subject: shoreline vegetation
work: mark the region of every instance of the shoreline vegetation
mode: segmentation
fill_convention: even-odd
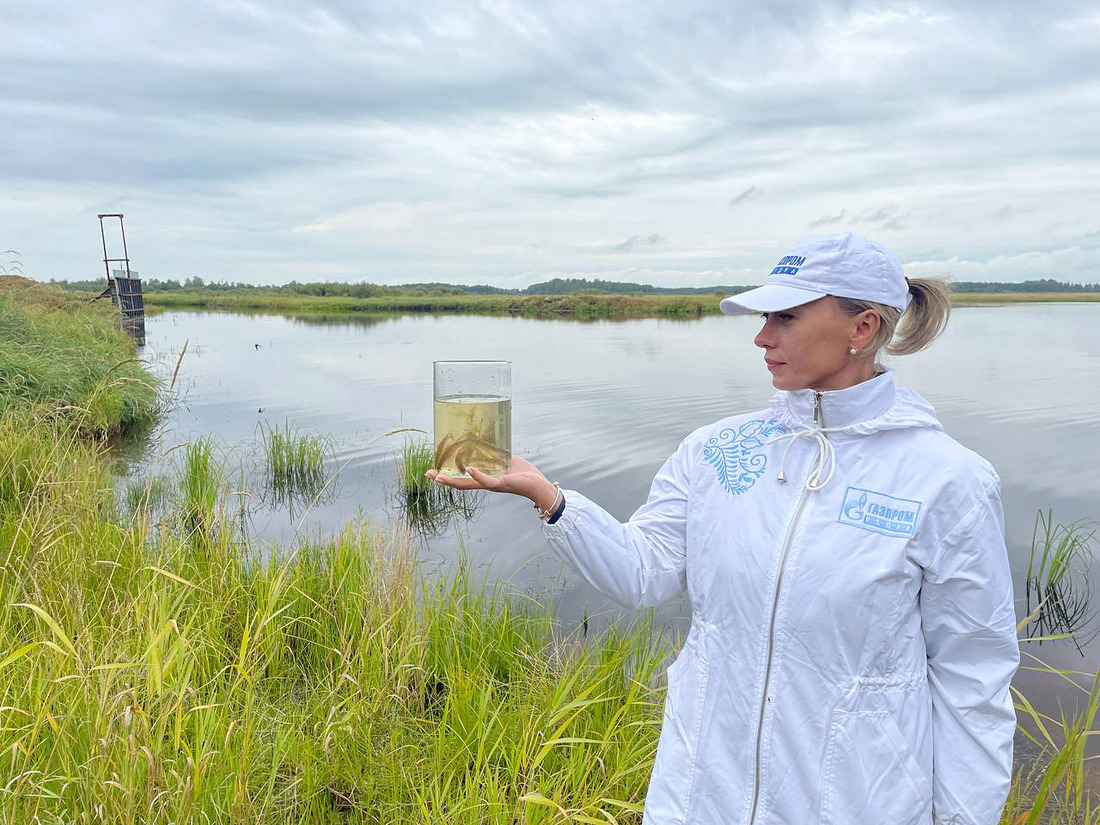
[[[567,279],[556,279],[519,291],[483,286],[458,286],[442,284],[415,284],[388,286],[366,283],[293,283],[282,286],[261,286],[246,284],[208,284],[197,277],[182,282],[151,279],[143,284],[146,306],[153,310],[193,308],[226,311],[252,311],[297,314],[390,313],[449,313],[547,318],[624,319],[655,317],[687,319],[719,314],[719,298],[753,288],[748,286],[726,286],[691,288],[658,288],[643,284]],[[1067,284],[1048,280],[1009,284],[954,283],[953,306],[991,305],[1040,302],[1100,302],[1100,284]],[[103,280],[54,282],[72,294],[91,296],[103,290]]]
[[[485,295],[437,296],[383,296],[372,298],[323,297],[208,293],[173,293],[153,292],[145,296],[146,307],[157,309],[203,309],[215,311],[254,311],[300,314],[407,313],[444,313],[517,316],[531,318],[628,319],[652,317],[688,319],[721,314],[718,308],[719,297],[597,294],[575,294],[555,296],[507,296]],[[1100,293],[954,293],[951,304],[956,307],[1045,302],[1100,302]]]
[[[51,288],[19,284],[16,293],[0,290],[0,354],[8,351],[33,329],[36,352],[0,361],[0,677],[1,823],[437,823],[581,823],[638,824],[661,719],[665,666],[675,651],[675,642],[656,632],[652,610],[598,632],[565,632],[553,609],[530,596],[475,583],[462,560],[454,574],[427,576],[403,526],[353,521],[332,536],[311,536],[286,547],[258,546],[234,519],[233,489],[205,438],[187,446],[178,483],[151,474],[144,487],[116,490],[110,445],[100,432],[126,433],[124,420],[155,416],[165,390],[147,377],[140,400],[124,400],[133,382],[120,380],[118,359],[133,359],[133,344],[116,337],[110,312],[66,305]],[[1088,787],[1086,749],[1100,704],[1100,682],[1026,658],[1027,664],[1082,686],[1078,710],[1059,719],[1043,715],[1014,688],[1021,734],[1037,745],[1039,759],[1019,767],[1001,823],[1094,823],[1100,797]],[[1021,634],[1048,604],[1073,598],[1064,563],[1076,546],[1049,518],[1041,524],[1028,576],[1041,600],[1020,624]],[[314,467],[316,449],[268,446],[286,478]],[[403,452],[406,469],[424,459],[410,441]],[[60,370],[45,382],[38,361],[54,358]],[[1065,638],[1059,627],[1046,621],[1041,639]],[[281,432],[289,442],[302,440],[288,423]],[[88,403],[103,411],[90,429]]]

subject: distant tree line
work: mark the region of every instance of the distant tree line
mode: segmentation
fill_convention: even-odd
[[[1062,282],[1051,279],[1040,279],[1014,283],[1006,282],[953,282],[952,286],[955,292],[970,292],[991,293],[1010,292],[1014,293],[1079,292],[1100,292],[1100,283],[1076,283]]]
[[[486,285],[459,285],[434,282],[382,285],[370,283],[322,282],[301,283],[296,281],[283,285],[259,285],[241,282],[206,281],[202,277],[194,276],[182,280],[148,278],[141,282],[146,293],[165,291],[254,292],[273,295],[331,296],[357,298],[368,298],[385,296],[487,294],[542,295],[562,295],[582,292],[636,294],[728,295],[745,291],[753,287],[722,285],[699,287],[656,287],[650,284],[569,278],[557,278],[521,289],[508,289]],[[1100,283],[1076,283],[1040,279],[1021,282],[953,282],[953,290],[964,293],[1019,293],[1100,292]],[[50,283],[64,289],[99,293],[105,286],[104,278],[84,280],[51,280]]]

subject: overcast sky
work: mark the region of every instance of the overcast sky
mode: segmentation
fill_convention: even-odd
[[[442,281],[521,287],[552,277],[595,277],[670,285],[759,283],[793,240],[813,232],[861,231],[893,249],[911,276],[935,272],[964,280],[1100,280],[1100,14],[1096,2],[713,2],[332,2],[0,0],[0,249],[17,249],[26,275],[42,279],[102,275],[98,212],[124,212],[132,263],[144,277],[185,277],[275,283],[297,280]]]

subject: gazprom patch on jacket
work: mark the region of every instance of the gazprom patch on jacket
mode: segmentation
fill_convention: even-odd
[[[855,487],[847,487],[842,505],[838,521],[859,528],[891,536],[909,538],[914,535],[918,517],[921,507],[921,502],[899,498],[876,492]]]

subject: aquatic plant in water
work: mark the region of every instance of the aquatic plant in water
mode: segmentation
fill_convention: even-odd
[[[1039,510],[1036,517],[1025,584],[1027,625],[1027,638],[1039,642],[1056,639],[1069,639],[1083,655],[1082,642],[1086,644],[1097,634],[1096,622],[1097,608],[1092,603],[1090,572],[1097,525],[1084,520],[1066,524],[1054,523],[1052,511]]]
[[[289,504],[293,506],[296,502],[314,503],[323,496],[334,493],[333,478],[326,471],[326,460],[334,454],[331,437],[300,432],[285,421],[283,426],[259,424],[260,436],[263,446],[265,469],[265,500],[274,505]]]
[[[453,519],[461,518],[466,521],[473,519],[484,503],[478,491],[461,491],[433,482],[424,474],[435,465],[435,451],[430,443],[425,440],[406,439],[398,463],[399,490],[397,494],[400,508],[407,524],[419,534],[428,536],[440,534]]]

